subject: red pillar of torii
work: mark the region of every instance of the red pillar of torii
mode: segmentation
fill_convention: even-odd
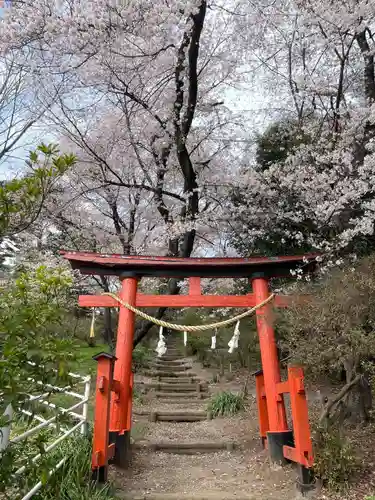
[[[64,258],[70,261],[72,267],[84,274],[118,276],[121,281],[120,299],[138,308],[151,307],[225,307],[250,308],[261,303],[270,295],[269,280],[275,277],[291,277],[290,271],[298,268],[305,272],[310,272],[314,269],[317,255],[247,258],[185,258],[139,256],[107,255],[62,251]],[[272,318],[273,306],[286,308],[291,299],[287,296],[276,295],[273,304],[269,303],[256,311],[256,318],[261,352],[262,370],[257,373],[257,395],[260,430],[263,443],[268,447],[271,459],[281,461],[285,458],[298,463],[304,469],[311,467],[313,459],[306,400],[303,385],[303,375],[300,369],[289,369],[289,379],[282,383]],[[116,347],[116,357],[100,356],[96,359],[103,364],[98,376],[99,406],[96,411],[107,414],[104,395],[113,392],[110,404],[109,435],[94,432],[93,469],[99,471],[99,477],[105,478],[108,459],[112,457],[116,464],[126,467],[129,458],[132,386],[132,357],[135,314],[121,305],[119,319]],[[137,292],[137,284],[142,277],[189,278],[189,295],[148,295]],[[224,295],[202,295],[201,290],[201,278],[249,278],[254,293],[240,296]],[[110,296],[98,296],[84,295],[79,297],[79,304],[84,307],[119,307],[119,303]],[[293,422],[293,430],[288,428],[283,393],[290,393]],[[105,383],[108,363],[114,365],[112,386]],[[100,416],[94,422],[100,426]]]

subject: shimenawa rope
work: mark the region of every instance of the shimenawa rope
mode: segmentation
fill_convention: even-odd
[[[246,311],[245,312],[223,321],[210,324],[200,325],[184,325],[176,324],[161,320],[149,315],[133,306],[125,302],[119,297],[117,295],[107,291],[104,295],[110,296],[120,304],[139,316],[159,326],[173,330],[179,331],[194,332],[203,331],[222,327],[233,324],[246,317],[249,316],[275,298],[273,293],[266,299],[252,308]]]

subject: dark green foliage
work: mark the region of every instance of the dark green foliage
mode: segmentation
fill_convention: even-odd
[[[210,347],[211,343],[211,337],[206,334],[206,332],[196,334],[192,334],[188,336],[187,347],[187,351],[189,355],[197,357],[199,361],[204,362],[206,359],[208,354],[207,351]]]
[[[147,368],[152,358],[152,354],[151,350],[147,347],[140,344],[138,344],[133,351],[133,359],[132,357],[133,364],[133,368],[134,372],[138,372],[145,368]]]
[[[279,224],[266,235],[256,238],[243,236],[247,232],[234,230],[230,237],[231,244],[242,256],[257,255],[269,256],[282,255],[300,255],[312,250],[311,245],[306,241],[298,242],[286,235],[293,229],[298,231],[307,236],[315,228],[309,227],[309,220],[302,223],[296,223],[295,227],[290,226],[290,220],[284,228],[281,220]],[[290,155],[301,145],[309,143],[311,139],[300,129],[295,121],[286,119],[275,122],[268,127],[263,134],[258,135],[256,139],[256,164],[250,168],[260,171],[268,170],[272,165],[283,164]],[[234,206],[238,208],[240,214],[245,204],[246,197],[240,188],[232,191],[232,201]],[[288,198],[283,200],[285,211],[296,210],[296,200],[292,193]],[[246,215],[243,215],[239,227],[247,226]]]
[[[230,416],[244,410],[244,400],[242,395],[231,393],[233,392],[225,391],[215,395],[212,397],[207,409],[211,413],[213,417],[224,416]]]
[[[339,489],[347,485],[353,478],[359,469],[359,463],[352,444],[344,437],[337,428],[331,427],[329,429],[323,428],[318,428],[315,433],[314,454],[315,458],[314,467],[314,473],[329,489]]]
[[[108,485],[101,488],[97,488],[96,484],[91,481],[91,435],[89,438],[78,436],[67,440],[62,443],[50,459],[56,463],[63,457],[68,457],[68,459],[61,469],[54,474],[49,480],[45,487],[34,498],[37,500],[108,500],[114,498],[111,493]]]
[[[259,169],[264,170],[274,163],[283,163],[287,158],[296,148],[302,144],[307,144],[310,139],[300,130],[295,122],[288,120],[277,122],[268,127],[265,132],[257,137],[256,162]]]

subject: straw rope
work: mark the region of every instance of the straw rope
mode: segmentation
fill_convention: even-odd
[[[110,296],[120,304],[142,318],[155,324],[173,330],[178,331],[195,332],[204,331],[216,328],[227,326],[237,322],[242,319],[253,314],[257,310],[269,303],[274,298],[274,294],[272,294],[266,299],[252,308],[240,314],[228,319],[215,323],[200,325],[182,325],[168,322],[154,317],[123,301],[120,297],[115,294],[107,292],[104,295]]]

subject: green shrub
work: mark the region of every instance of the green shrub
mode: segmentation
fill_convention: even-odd
[[[150,349],[146,347],[141,345],[137,345],[133,351],[133,366],[134,372],[138,372],[143,369],[147,367],[151,359],[151,353]]]
[[[228,391],[224,391],[213,396],[208,406],[208,410],[212,415],[213,417],[222,416],[228,416],[233,415],[239,412],[244,410],[244,401],[242,396]]]
[[[204,336],[194,335],[189,335],[188,337],[187,346],[187,350],[190,355],[196,356],[199,358],[203,356],[204,356],[204,354],[205,350],[209,348],[208,341]]]
[[[352,444],[344,437],[336,427],[331,427],[327,429],[318,428],[315,434],[315,454],[314,473],[328,488],[337,490],[348,484],[359,468],[359,463],[354,451]]]

